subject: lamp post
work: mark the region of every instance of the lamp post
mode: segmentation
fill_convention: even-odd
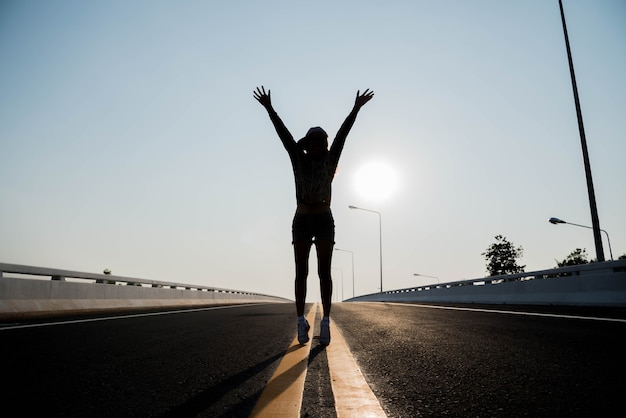
[[[353,253],[352,251],[336,248],[335,247],[335,251],[338,251],[347,252],[351,254],[352,268],[352,275],[353,293],[353,299],[355,296],[355,289],[354,270],[354,258]]]
[[[552,217],[548,220],[548,221],[553,224],[567,224],[585,228],[592,229],[594,229],[592,227],[573,223],[567,222],[558,218]],[[602,229],[600,231],[604,232],[606,235],[610,253],[611,261],[613,261],[613,257],[612,252],[609,235],[608,235],[607,231],[606,231]]]
[[[439,283],[439,278],[437,277],[431,276],[415,273],[414,272],[413,276],[417,276],[424,277],[432,278],[437,280],[437,283]]]
[[[598,262],[605,261],[600,231],[599,219],[598,214],[593,183],[584,127],[576,80],[574,71],[573,62],[569,41],[564,13],[563,9],[562,0],[559,0],[560,11],[567,53],[576,110],[584,164],[592,222],[592,227],[596,251],[596,257]]]
[[[339,270],[341,274],[341,301],[345,300],[344,299],[343,288],[343,270],[339,268],[334,268],[334,267],[331,269]],[[337,295],[338,297],[338,294]]]
[[[378,214],[379,218],[379,247],[380,269],[380,292],[383,293],[383,278],[382,255],[382,218],[380,212],[375,211],[358,207],[352,205],[348,205],[350,209],[354,209],[361,210]]]

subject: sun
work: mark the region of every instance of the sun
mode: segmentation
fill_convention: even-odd
[[[356,170],[354,178],[354,184],[356,192],[363,198],[373,200],[382,200],[388,198],[396,191],[398,183],[398,178],[396,170],[388,163],[381,161],[371,161],[364,164]]]

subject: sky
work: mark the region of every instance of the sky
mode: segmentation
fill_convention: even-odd
[[[524,249],[520,264],[530,271],[552,268],[576,248],[584,248],[593,259],[595,251],[592,229],[547,223],[550,216],[590,227],[591,217],[579,133],[558,1],[453,0],[265,2],[161,1],[2,1],[0,8],[0,262],[100,273],[107,267],[114,275],[229,288],[292,298],[294,270],[290,228],[296,204],[291,164],[264,109],[252,97],[256,86],[270,88],[275,109],[297,140],[312,126],[322,126],[332,138],[351,109],[357,92],[370,87],[376,95],[360,112],[346,142],[333,185],[332,208],[336,226],[336,248],[333,261],[336,300],[379,291],[381,241],[384,290],[441,282],[485,277],[485,251],[498,234]],[[614,259],[626,252],[626,163],[626,3],[622,0],[563,0],[593,175],[600,225],[608,233]],[[309,301],[320,299],[313,250],[309,280]],[[610,259],[608,244],[603,233],[605,257]],[[349,204],[380,213],[349,209]]]

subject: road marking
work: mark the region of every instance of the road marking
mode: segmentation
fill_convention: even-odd
[[[409,306],[437,309],[469,311],[484,312],[506,314],[514,315],[533,316],[558,318],[571,319],[578,319],[600,321],[626,323],[626,319],[599,317],[584,316],[576,315],[554,314],[519,311],[500,310],[494,309],[475,308],[453,307],[448,306],[426,305],[408,303],[390,302],[380,302],[382,303],[386,303],[394,305]]]
[[[255,417],[299,417],[302,401],[304,386],[312,340],[304,346],[299,343],[296,335],[285,355],[279,364],[277,369],[260,396],[250,416]],[[314,325],[317,309],[316,303],[307,315],[308,323]]]
[[[195,308],[179,310],[171,310],[146,313],[141,313],[91,318],[73,320],[69,320],[30,324],[24,324],[4,326],[0,325],[0,331],[28,328],[33,328],[51,326],[74,324],[81,323],[102,321],[124,319],[139,317],[149,316],[166,315],[202,311],[234,308],[254,306],[259,304],[236,304],[232,305],[216,306],[202,308]]]
[[[331,343],[326,349],[333,393],[335,401],[335,407],[338,418],[349,417],[361,418],[368,417],[383,417],[387,416],[363,376],[347,346],[346,342],[333,321],[331,321]]]

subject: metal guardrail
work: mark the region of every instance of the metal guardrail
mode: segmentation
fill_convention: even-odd
[[[579,276],[590,274],[600,274],[604,273],[609,274],[622,272],[626,272],[626,259],[621,260],[591,263],[544,270],[506,275],[492,276],[481,278],[432,284],[420,286],[415,286],[364,295],[349,299],[346,301],[357,301],[362,298],[368,298],[386,295],[392,295],[401,293],[418,292],[426,292],[438,289],[451,289],[470,286],[486,286],[495,285],[512,282],[520,282],[534,280],[544,280],[553,278]]]
[[[184,284],[178,283],[120,276],[116,276],[108,274],[100,274],[32,266],[4,263],[0,263],[0,281],[4,273],[31,276],[48,277],[52,280],[57,281],[64,281],[68,278],[73,279],[92,281],[98,284],[137,286],[160,288],[179,289],[212,292],[269,297],[276,297],[270,295],[215,287],[192,284]]]

